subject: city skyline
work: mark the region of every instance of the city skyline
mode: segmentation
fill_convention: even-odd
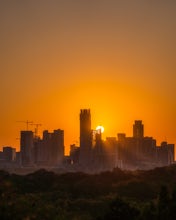
[[[25,120],[27,121],[16,121],[16,123],[19,122],[24,124],[21,126],[25,128],[20,130],[19,131],[19,135],[20,137],[20,132],[25,131],[33,132],[34,138],[37,133],[37,136],[35,137],[43,138],[43,134],[42,134],[44,130],[51,132],[55,130],[56,129],[62,129],[62,128],[58,126],[54,128],[50,129],[42,129],[42,127],[40,129],[40,133],[39,130],[39,126],[41,126],[43,125],[41,124],[36,124],[32,122],[34,121]],[[104,140],[108,137],[113,137],[117,138],[118,137],[118,133],[123,133],[128,136],[134,136],[134,131],[131,130],[131,125],[127,126],[130,127],[130,132],[127,133],[124,129],[123,131],[121,130],[117,131],[115,135],[110,134],[109,136],[106,135],[106,130],[102,124],[98,124],[90,129],[93,131],[97,131],[100,130],[101,132],[102,140]],[[70,150],[70,146],[73,144],[81,146],[80,137],[80,135],[78,135],[78,137],[68,145],[64,145],[65,149],[65,155],[69,155]],[[167,141],[171,142],[171,141],[165,138],[161,139],[160,143],[155,136],[151,134],[150,135],[146,134],[146,126],[145,129],[145,133],[142,134],[146,136],[147,137],[154,137],[156,140],[157,145],[159,145],[164,141],[168,142]],[[18,152],[20,149],[20,145],[16,147],[17,146],[5,144],[0,146],[0,150],[2,150],[4,146],[5,147],[14,147]],[[138,119],[134,119],[133,122],[136,121],[140,121],[142,122],[144,120]],[[17,138],[17,139],[20,144],[20,138]],[[66,142],[67,144],[67,141],[64,140],[64,144]],[[80,126],[79,128],[79,133],[80,131]],[[66,133],[65,136],[67,136]],[[64,128],[63,130],[65,131]],[[92,122],[91,124],[93,124]],[[76,125],[75,127],[77,127]],[[174,142],[173,144],[175,144]]]
[[[132,121],[136,123],[134,125],[133,123],[133,128],[132,130],[130,125],[131,133],[131,135],[129,135],[124,131],[119,131],[114,135],[106,136],[102,133],[104,133],[104,129],[103,125],[99,125],[94,128],[95,127],[92,127],[91,113],[91,109],[87,109],[83,108],[85,109],[80,109],[80,116],[79,133],[78,141],[74,141],[67,146],[64,144],[65,142],[64,134],[63,138],[64,153],[66,156],[70,154],[70,147],[74,145],[81,148],[84,147],[85,143],[88,144],[88,148],[92,146],[93,140],[95,134],[100,134],[101,136],[101,140],[104,141],[109,138],[112,138],[118,140],[119,136],[119,134],[125,135],[125,137],[144,138],[142,137],[150,138],[154,138],[156,142],[157,146],[158,146],[163,143],[168,141],[171,142],[168,140],[162,139],[162,140],[159,144],[157,140],[154,135],[146,135],[143,122],[141,119],[136,119]],[[20,139],[19,137],[20,144],[21,146],[21,140],[22,136],[21,136],[23,133],[29,135],[31,140],[40,140],[45,139],[46,133],[51,135],[53,131],[54,132],[61,131],[66,132],[63,130],[59,130],[63,128],[58,127],[51,130],[46,129],[42,130],[41,129],[40,135],[38,131],[39,127],[43,125],[41,124],[36,124],[32,121],[27,120],[25,121],[15,121],[17,122],[24,123],[26,128],[19,131]],[[11,145],[3,145],[2,148],[3,150],[3,147],[10,147],[16,149],[18,152],[20,149],[20,145],[18,149]],[[35,126],[33,130],[29,128]],[[175,143],[171,143],[174,144],[175,146]],[[30,144],[31,146],[31,141]]]
[[[1,75],[0,88],[1,113],[0,118],[0,150],[4,146],[11,146],[19,149],[19,139],[20,130],[26,129],[26,125],[15,121],[32,121],[43,125],[39,127],[39,134],[43,130],[52,130],[61,127],[65,132],[65,144],[68,152],[70,144],[79,142],[79,126],[77,122],[79,110],[86,107],[92,110],[92,128],[94,129],[101,124],[105,129],[103,136],[116,136],[118,132],[123,132],[130,136],[132,135],[131,126],[134,120],[142,120],[145,125],[145,135],[155,137],[158,145],[164,140],[176,144],[176,126],[176,101],[175,97],[176,67],[175,61],[176,55],[176,47],[175,43],[176,35],[176,2],[172,0],[166,1],[162,0],[158,1],[120,0],[88,0],[84,1],[78,0],[56,1],[52,0],[20,1],[8,1],[0,1],[0,28],[1,32],[0,39],[1,48],[0,59],[1,63],[0,68]],[[33,130],[34,126],[29,128]]]
[[[25,132],[24,130],[20,132],[20,151],[16,153],[16,149],[9,146],[3,147],[3,151],[0,151],[0,167],[6,169],[12,169],[16,168],[21,169],[36,168],[63,169],[69,172],[70,170],[74,171],[93,172],[100,172],[104,170],[112,170],[117,167],[121,169],[133,170],[136,169],[149,169],[162,166],[168,166],[175,163],[175,145],[164,141],[158,146],[156,142],[156,139],[151,136],[145,136],[145,127],[142,120],[135,120],[132,127],[133,135],[129,137],[124,133],[119,133],[114,137],[110,136],[103,140],[102,137],[101,129],[97,128],[97,130],[92,129],[91,120],[91,109],[80,109],[79,122],[80,126],[80,143],[74,144],[70,144],[70,150],[68,155],[65,155],[64,134],[64,130],[56,129],[52,132],[44,129],[42,137],[37,136],[37,130],[34,132],[27,130],[31,121],[26,121],[27,126]],[[35,124],[37,125],[36,130],[39,124]]]

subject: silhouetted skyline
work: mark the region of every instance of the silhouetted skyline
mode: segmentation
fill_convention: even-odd
[[[1,63],[0,68],[1,75],[0,88],[1,111],[0,118],[0,150],[4,145],[9,145],[19,149],[19,131],[25,129],[25,124],[15,123],[19,121],[31,120],[35,123],[42,124],[39,128],[39,135],[44,129],[52,130],[59,127],[65,131],[65,141],[66,149],[68,153],[70,144],[79,140],[79,127],[76,116],[80,109],[85,107],[92,109],[92,129],[98,125],[103,125],[105,129],[103,136],[115,136],[118,131],[127,133],[128,137],[132,135],[130,125],[136,119],[142,119],[145,125],[146,134],[155,136],[159,144],[164,140],[176,143],[175,127],[176,123],[176,101],[175,97],[176,67],[175,61],[176,55],[176,47],[175,43],[176,35],[176,0],[170,0],[151,1],[145,0],[84,0],[64,0],[39,0],[33,1],[29,0],[7,1],[0,1],[0,42],[1,46],[0,59]]]
[[[20,132],[20,152],[16,152],[16,149],[9,146],[3,148],[3,152],[0,151],[0,167],[5,169],[22,168],[47,168],[51,169],[54,168],[60,170],[64,169],[67,172],[71,171],[95,172],[101,172],[107,170],[112,170],[117,167],[123,169],[129,170],[142,169],[149,169],[162,166],[169,166],[175,162],[175,145],[163,141],[159,147],[156,143],[156,139],[144,135],[144,126],[141,120],[135,120],[133,127],[133,136],[129,137],[124,133],[117,133],[115,137],[110,136],[103,140],[102,137],[101,129],[94,130],[91,126],[91,109],[81,109],[79,117],[80,123],[80,140],[79,145],[73,144],[75,143],[70,144],[70,152],[68,156],[64,155],[65,150],[64,139],[64,130],[56,129],[52,132],[48,132],[48,130],[44,130],[42,138],[38,136],[36,130],[33,132],[28,129],[29,121],[26,121],[27,126],[27,130]]]

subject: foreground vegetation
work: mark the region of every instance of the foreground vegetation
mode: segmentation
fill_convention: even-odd
[[[44,170],[40,170],[34,173],[23,176],[8,173],[4,171],[0,171],[0,219],[11,220],[28,220],[32,219],[43,220],[63,220],[67,219],[80,220],[98,219],[97,220],[113,219],[148,220],[146,219],[155,220],[172,220],[176,219],[176,166],[170,166],[147,171],[123,171],[119,169],[115,169],[111,172],[105,172],[93,175],[82,173],[73,173],[57,174]]]

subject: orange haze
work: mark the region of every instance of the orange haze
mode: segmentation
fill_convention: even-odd
[[[79,142],[79,112],[81,108],[90,108],[92,117],[92,129],[101,124],[106,129],[102,136],[116,136],[118,132],[125,132],[128,136],[132,136],[132,124],[135,119],[143,120],[146,136],[152,136],[157,139],[158,146],[162,140],[166,140],[170,143],[176,143],[176,88],[175,84],[176,80],[176,46],[175,42],[176,36],[176,1],[130,1],[115,1],[109,0],[105,1],[91,0],[83,1],[79,0],[57,1],[12,1],[0,2],[0,34],[1,49],[0,58],[1,62],[0,69],[1,74],[0,89],[1,112],[0,117],[0,147],[8,145],[13,146],[19,149],[19,136],[21,130],[26,128],[25,124],[15,122],[21,120],[31,120],[35,123],[41,123],[40,132],[45,129],[51,131],[59,128],[65,130],[65,138],[66,154],[70,144]]]

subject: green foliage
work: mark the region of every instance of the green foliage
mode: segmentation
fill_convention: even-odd
[[[169,194],[166,186],[162,186],[159,194],[158,205],[158,211],[159,219],[164,220],[169,218],[169,207],[170,203],[169,205],[170,201]]]
[[[146,201],[156,198],[157,194],[153,189],[151,184],[150,186],[150,184],[143,181],[139,181],[140,180],[136,181],[130,181],[126,183],[122,183],[117,189],[118,195],[132,198],[137,200]]]
[[[139,215],[139,210],[136,208],[132,206],[128,203],[117,197],[111,204],[110,207],[110,209],[106,215],[105,213],[104,220],[108,219],[109,220],[124,220],[128,219],[133,220],[137,219]]]
[[[176,219],[176,166],[159,168],[149,171],[123,171],[117,168],[110,172],[109,171],[98,174],[91,175],[83,173],[73,173],[57,174],[43,170],[23,176],[8,173],[4,171],[0,171],[0,219],[11,219],[15,220],[28,219],[46,220],[49,219],[58,220],[71,219],[80,220],[85,219],[89,220],[94,219],[112,219],[161,220],[163,219],[170,220]]]
[[[176,186],[175,186],[172,193],[170,205],[170,218],[172,219],[176,219]]]
[[[147,202],[141,210],[141,215],[139,219],[142,220],[157,220],[157,209],[154,203],[152,202],[148,203]]]

